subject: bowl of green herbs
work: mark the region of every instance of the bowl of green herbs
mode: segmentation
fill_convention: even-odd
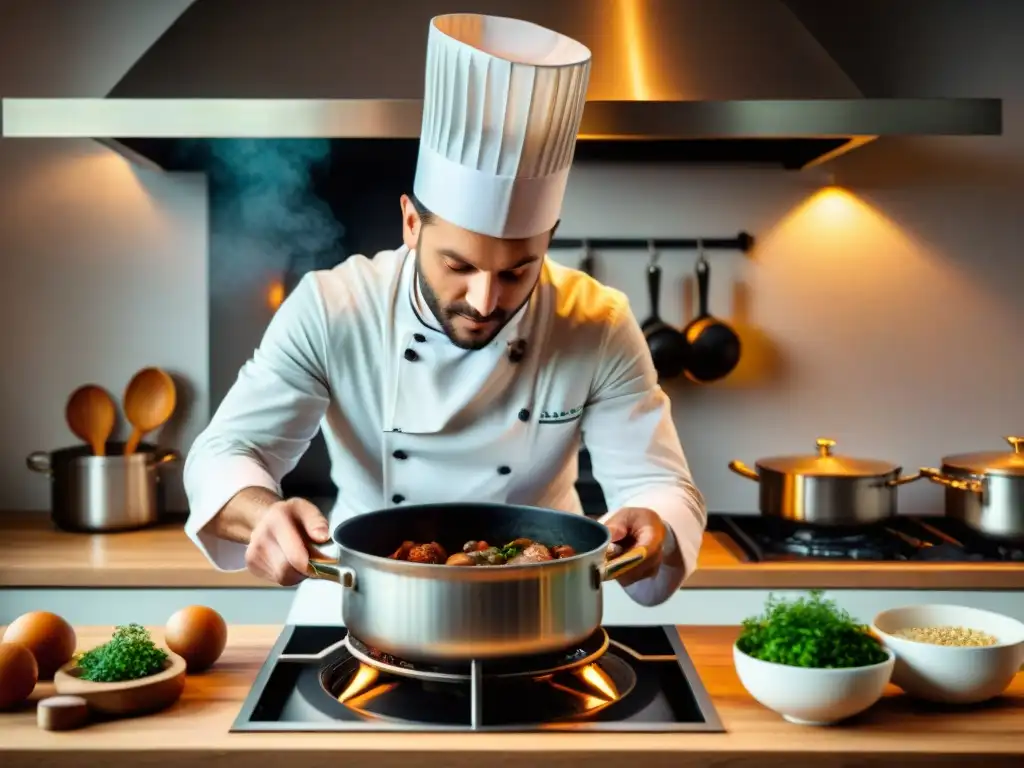
[[[57,693],[80,696],[86,700],[91,710],[108,715],[128,715],[152,712],[171,706],[181,695],[185,686],[186,664],[183,658],[156,645],[145,628],[135,623],[117,627],[108,642],[76,655],[55,673],[54,684]]]
[[[769,595],[763,614],[746,619],[733,649],[734,663],[739,679],[751,696],[764,706],[780,714],[789,722],[806,725],[824,725],[833,724],[867,710],[880,699],[893,671],[895,655],[872,636],[867,626],[860,623],[818,589],[789,601]]]

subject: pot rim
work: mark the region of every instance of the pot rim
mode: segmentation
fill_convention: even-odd
[[[331,541],[338,549],[338,562],[342,565],[350,565],[345,559],[346,553],[379,566],[393,566],[388,569],[427,576],[433,573],[444,572],[448,578],[456,576],[455,572],[486,574],[493,577],[503,574],[513,574],[544,567],[563,566],[567,567],[600,554],[603,560],[605,551],[611,542],[611,533],[605,525],[582,514],[528,505],[512,505],[493,502],[454,502],[445,506],[502,509],[512,506],[522,509],[533,510],[554,516],[561,516],[584,520],[589,524],[600,527],[604,535],[604,542],[600,547],[576,553],[571,557],[548,561],[524,563],[491,568],[454,567],[445,564],[417,563],[392,559],[388,557],[363,552],[348,547],[339,541],[339,535],[344,527],[364,515],[353,516],[337,524],[332,532]],[[437,507],[437,503],[402,506],[403,511],[413,510],[418,507]],[[387,513],[390,508],[369,511],[365,514]],[[470,578],[479,579],[487,576],[478,575]]]

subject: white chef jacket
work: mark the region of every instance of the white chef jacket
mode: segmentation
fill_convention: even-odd
[[[183,472],[190,509],[186,532],[215,567],[223,571],[244,570],[245,545],[218,539],[202,528],[240,489],[259,485],[280,494],[280,479],[295,466],[319,428],[323,430],[339,495],[329,516],[332,527],[351,516],[400,504],[483,501],[530,505],[583,513],[576,490],[578,449],[582,437],[611,513],[625,506],[652,508],[667,523],[666,553],[681,547],[684,568],[661,567],[658,573],[625,589],[637,604],[653,606],[669,599],[695,567],[707,517],[702,496],[695,487],[671,417],[669,400],[658,384],[648,347],[624,294],[546,258],[537,287],[529,301],[486,348],[469,352],[452,345],[418,295],[414,252],[404,247],[368,258],[356,254],[332,269],[307,273],[274,315],[257,350],[244,366],[210,423],[191,446]],[[288,623],[341,623],[341,592],[335,583],[306,579],[298,589]],[[521,359],[509,353],[518,339],[525,342]]]

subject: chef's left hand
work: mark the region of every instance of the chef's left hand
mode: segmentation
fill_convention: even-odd
[[[652,510],[644,508],[627,507],[619,510],[604,522],[610,531],[612,542],[621,545],[624,552],[635,546],[643,546],[647,551],[647,557],[637,566],[627,571],[616,579],[621,585],[626,586],[654,575],[658,570],[662,561],[662,548],[666,533],[665,525],[660,516]]]

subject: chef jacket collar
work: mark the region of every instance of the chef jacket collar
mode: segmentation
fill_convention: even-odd
[[[420,326],[447,339],[440,322],[426,303],[419,286],[418,273],[415,267],[416,253],[415,249],[409,249],[403,271],[403,280],[407,285],[406,294],[409,300],[413,314]],[[528,332],[524,322],[534,301],[532,296],[516,313],[491,342],[493,344],[509,344],[518,339],[523,338]]]

